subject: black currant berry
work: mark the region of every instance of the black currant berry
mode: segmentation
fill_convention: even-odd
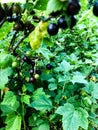
[[[37,72],[35,73],[41,75],[41,69],[40,68],[36,68],[35,72]]]
[[[20,20],[20,17],[16,14],[12,16],[14,22],[16,22]]]
[[[32,75],[34,74],[34,69],[33,68],[31,69],[30,70],[29,72],[31,76]]]
[[[77,21],[74,15],[72,15],[70,19],[70,27],[71,29],[75,26]]]
[[[66,19],[65,21],[65,16],[64,18],[63,16],[59,18],[58,21],[58,27],[64,29],[68,27],[67,24]]]
[[[47,30],[48,34],[52,36],[57,34],[58,32],[58,25],[55,23],[50,23],[48,26]]]
[[[96,16],[98,16],[98,2],[95,2],[95,3],[93,7],[93,14]]]
[[[13,28],[14,30],[18,31],[22,31],[24,27],[24,25],[22,21],[18,21],[20,22],[16,22]]]
[[[67,8],[67,14],[71,15],[75,15],[79,13],[81,7],[79,1],[77,0],[72,0],[69,4]]]
[[[35,61],[33,59],[31,62],[32,67],[36,66],[35,65]]]
[[[49,63],[46,65],[46,67],[49,71],[50,70],[54,67]]]
[[[25,24],[25,28],[30,31],[34,29],[34,25],[29,21],[26,21]]]
[[[7,16],[7,21],[9,22],[13,22],[13,20],[12,16]]]
[[[23,61],[29,64],[31,63],[31,60],[26,56],[24,56],[23,59]]]
[[[35,78],[34,77],[30,77],[29,81],[30,83],[34,83],[35,82]]]

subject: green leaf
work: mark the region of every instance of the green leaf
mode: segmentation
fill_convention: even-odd
[[[38,99],[31,103],[31,107],[35,108],[37,110],[44,111],[53,109],[52,108],[52,103],[50,99],[48,98],[46,97],[48,96],[43,95],[39,95],[39,99]]]
[[[49,123],[47,122],[42,123],[40,126],[39,124],[38,130],[50,130]]]
[[[78,130],[79,126],[85,129],[89,128],[88,127],[88,121],[87,117],[88,119],[88,115],[87,111],[82,108],[78,107],[80,108],[75,109],[73,105],[69,103],[66,103],[65,105],[58,108],[56,112],[57,113],[63,116],[62,121],[63,125],[63,129],[66,130]]]
[[[45,0],[43,3],[43,0],[37,0],[37,1],[34,7],[35,8],[39,10],[46,10],[47,5],[48,1],[49,0]]]
[[[83,84],[87,84],[88,83],[86,79],[85,81],[85,76],[81,75],[83,74],[79,72],[75,72],[73,77],[71,81],[72,81],[73,84],[78,83]]]
[[[11,115],[10,113],[7,117],[5,122],[7,125],[5,130],[21,130],[21,119],[22,121],[21,116],[17,115],[16,116],[13,112]]]
[[[37,51],[37,53],[41,53],[45,59],[46,58],[47,60],[51,59],[49,58],[54,56],[53,55],[49,50],[49,49],[42,47],[43,48],[39,48]]]
[[[24,95],[21,97],[21,101],[25,103],[26,104],[30,104],[30,96],[28,95]]]
[[[5,93],[3,101],[2,101],[0,106],[2,111],[3,111],[4,114],[6,114],[16,111],[19,106],[19,102],[18,102],[16,97],[13,92],[9,91]]]
[[[57,89],[57,84],[55,83],[50,83],[48,86],[49,90],[51,90],[52,91]]]
[[[12,72],[12,69],[8,67],[9,68],[3,69],[1,69],[0,72],[0,89],[4,89],[5,86],[8,82],[8,76],[10,76]]]
[[[73,70],[73,65],[71,65],[65,60],[63,60],[59,65],[59,67],[55,68],[55,71],[62,72],[66,73],[67,72],[71,70],[72,68]]]
[[[48,3],[47,7],[47,11],[48,13],[55,12],[64,8],[66,8],[66,2],[60,2],[60,0],[50,0]]]
[[[33,100],[37,100],[40,99],[40,96],[43,95],[47,97],[47,98],[51,96],[48,95],[47,96],[43,90],[43,88],[39,88],[35,91],[34,92],[32,98]]]
[[[96,83],[93,89],[92,93],[91,93],[94,98],[98,99],[98,83]]]
[[[13,56],[9,54],[2,52],[4,53],[0,53],[0,67],[2,68],[6,68],[10,66],[11,66],[13,58]]]

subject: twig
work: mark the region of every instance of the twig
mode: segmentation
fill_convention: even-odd
[[[17,48],[24,39],[34,30],[31,30],[31,31],[24,35],[16,44],[13,48],[13,52],[14,54]]]
[[[17,31],[16,31],[13,36],[10,43],[9,50],[9,52],[12,48],[14,44],[15,38],[16,40]]]
[[[7,19],[3,19],[0,23],[0,29],[2,25],[3,25],[6,20]]]

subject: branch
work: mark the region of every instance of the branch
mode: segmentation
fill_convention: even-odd
[[[9,52],[10,50],[11,49],[12,49],[14,44],[13,44],[16,38],[17,32],[18,31],[16,31],[13,36],[10,43],[9,48]]]
[[[0,23],[0,29],[2,25],[3,25],[6,20],[7,19],[3,19]]]
[[[23,36],[16,44],[13,48],[13,52],[15,52],[17,48],[24,39],[31,33],[34,29],[32,30]]]

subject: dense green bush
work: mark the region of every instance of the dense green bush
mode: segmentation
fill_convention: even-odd
[[[72,14],[72,12],[69,13],[68,9],[69,1],[67,0],[44,0],[46,1],[38,0],[29,0],[25,3],[15,3],[1,4],[0,8],[4,9],[3,16],[0,16],[0,84],[0,130],[98,130],[98,62],[98,26],[97,17],[93,13],[94,1],[81,0],[77,10]],[[58,25],[58,20],[63,21],[63,25],[59,23],[59,28]],[[76,4],[78,0],[73,0]],[[48,26],[51,24],[52,22],[52,26]],[[77,8],[77,4],[75,5]]]

